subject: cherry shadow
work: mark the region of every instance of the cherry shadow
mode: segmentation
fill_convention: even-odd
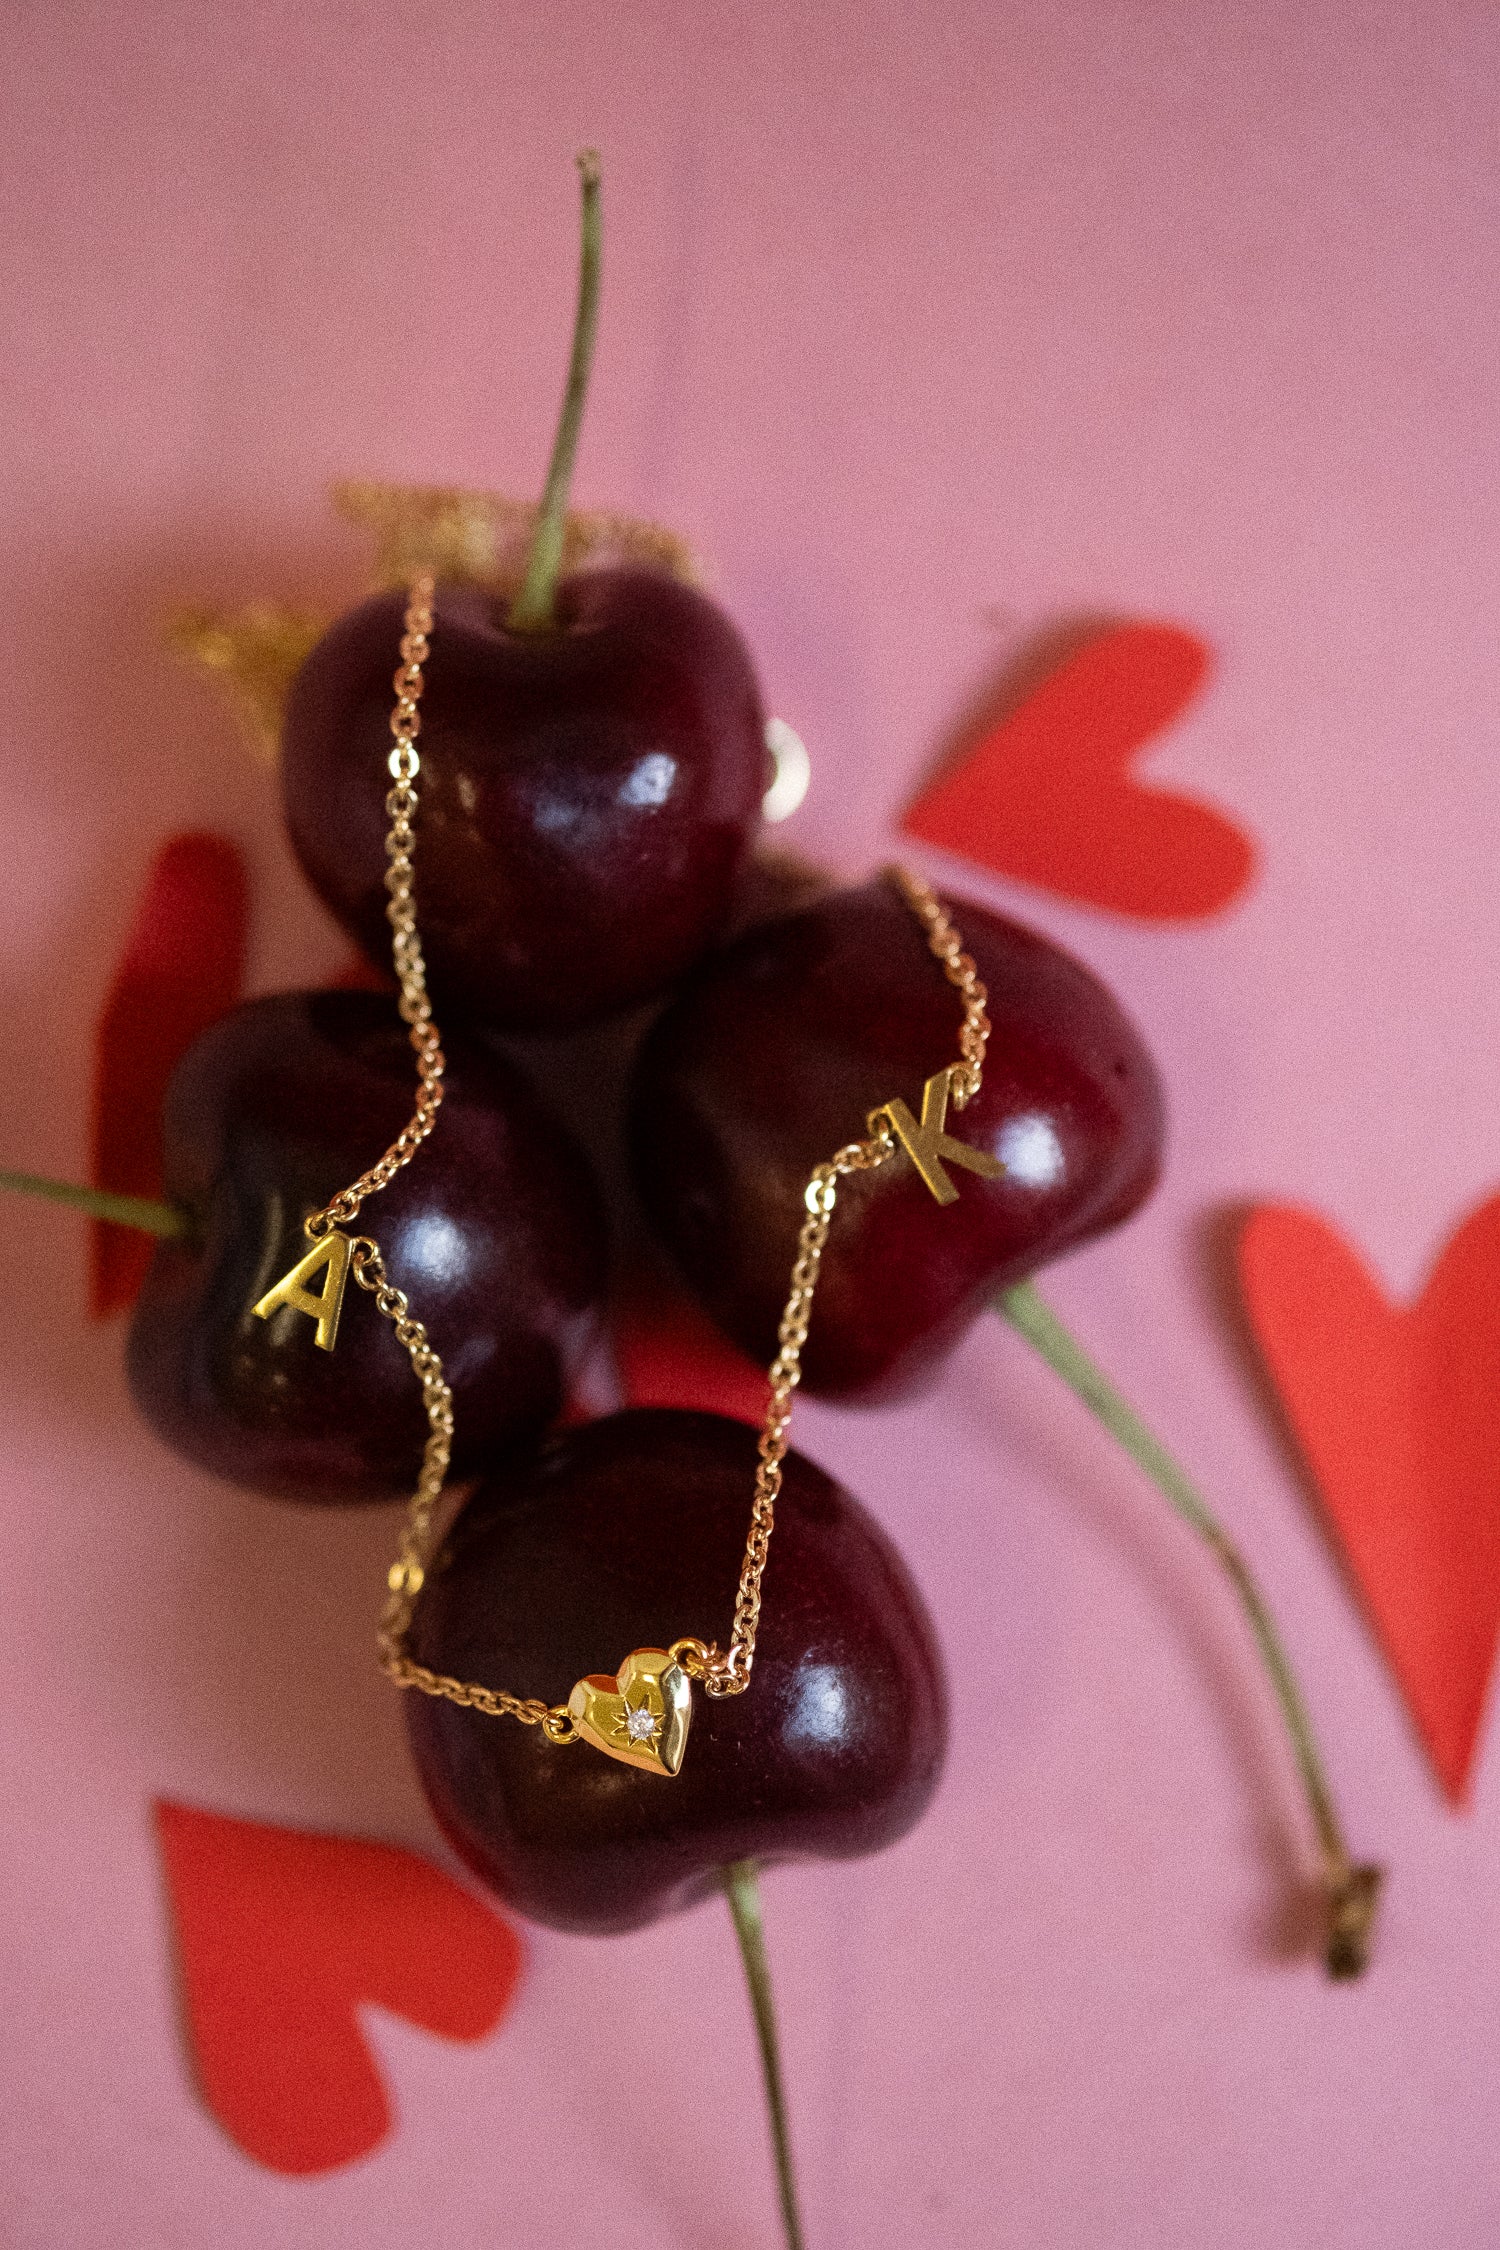
[[[1203,1689],[1209,1714],[1240,1777],[1248,1848],[1264,1874],[1265,1900],[1248,1917],[1242,1940],[1250,1958],[1280,1966],[1320,1956],[1326,1938],[1327,1908],[1316,1845],[1276,1707],[1244,1619],[1210,1551],[1174,1515],[1149,1481],[1112,1450],[1111,1440],[1077,1407],[1078,1422],[1042,1422],[1011,1397],[1006,1402],[1007,1441],[1047,1490],[1090,1523],[1152,1599],[1154,1607],[1185,1653]],[[1027,1349],[1019,1336],[1008,1336],[1016,1350]]]

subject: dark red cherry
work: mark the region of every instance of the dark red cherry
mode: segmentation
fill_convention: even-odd
[[[514,1910],[559,1928],[603,1933],[630,1930],[708,1894],[726,1862],[858,1857],[896,1840],[922,1815],[938,1779],[946,1742],[946,1693],[931,1621],[898,1553],[857,1501],[795,1451],[789,1455],[764,1582],[764,1601],[751,1685],[741,1697],[714,1701],[697,1688],[683,1766],[674,1778],[625,1766],[580,1741],[556,1746],[537,1729],[408,1693],[407,1725],[424,1787],[444,1833],[467,1864]],[[663,1409],[623,1412],[551,1439],[529,1457],[514,1457],[478,1488],[459,1516],[428,1577],[413,1626],[412,1653],[432,1669],[560,1704],[583,1675],[615,1672],[630,1651],[690,1636],[726,1641],[749,1518],[756,1457],[755,1432],[717,1416]]]
[[[911,910],[888,881],[829,894],[802,911],[754,928],[701,965],[646,1037],[635,1067],[629,1120],[635,1178],[653,1226],[716,1321],[758,1360],[773,1354],[811,1168],[866,1132],[867,1112],[898,1095],[920,1116],[924,1081],[957,1059],[961,1007]],[[1037,932],[966,902],[949,901],[951,913],[987,987],[993,1029],[980,1097],[948,1118],[948,1131],[989,1151],[1006,1169],[993,1181],[954,1167],[957,1201],[939,1207],[906,1155],[842,1182],[803,1363],[809,1388],[832,1394],[887,1394],[909,1387],[943,1356],[995,1292],[1130,1215],[1158,1177],[1164,1122],[1159,1080],[1139,1037],[1101,982]]]
[[[554,626],[541,632],[512,631],[499,601],[472,587],[440,587],[423,700],[416,900],[438,1016],[457,1008],[490,1027],[542,1030],[572,1026],[650,995],[677,977],[720,932],[757,824],[767,777],[763,706],[748,654],[730,620],[705,597],[661,572],[602,568],[566,578],[556,590]],[[382,963],[390,949],[384,883],[389,720],[405,598],[379,595],[340,620],[308,658],[290,693],[281,770],[286,818],[293,845],[313,885],[350,932]]]
[[[350,1277],[334,1351],[317,1348],[314,1320],[290,1307],[261,1320],[251,1308],[307,1250],[301,1222],[376,1160],[411,1116],[416,1082],[413,1055],[393,1000],[368,992],[282,994],[240,1006],[197,1040],[174,1073],[164,1111],[165,1191],[194,1221],[190,1239],[159,1245],[134,1314],[127,1353],[131,1387],[144,1415],[167,1444],[217,1475],[273,1496],[322,1503],[375,1501],[410,1490],[427,1433],[420,1388],[389,1323]],[[430,1138],[388,1188],[367,1203],[352,1231],[370,1233],[440,1353],[454,1392],[458,1473],[545,1426],[562,1403],[568,1366],[589,1341],[606,1266],[602,1215],[588,1165],[511,1065],[450,1041],[445,1098]]]

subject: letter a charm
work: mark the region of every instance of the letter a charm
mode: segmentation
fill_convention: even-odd
[[[958,1194],[943,1168],[945,1162],[958,1164],[985,1178],[999,1177],[1005,1168],[995,1157],[971,1144],[954,1139],[944,1130],[950,1090],[951,1066],[925,1081],[920,1125],[902,1099],[891,1100],[870,1114],[869,1129],[876,1132],[880,1120],[887,1118],[927,1187],[941,1206],[954,1202]]]
[[[314,1243],[305,1256],[253,1306],[254,1315],[265,1320],[285,1305],[314,1319],[317,1324],[315,1343],[330,1353],[334,1348],[352,1248],[350,1238],[335,1229]],[[306,1282],[323,1269],[327,1269],[320,1294],[307,1289]]]

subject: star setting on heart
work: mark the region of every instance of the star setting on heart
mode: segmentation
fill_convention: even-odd
[[[692,1716],[690,1679],[669,1650],[640,1648],[628,1655],[617,1676],[592,1674],[576,1683],[566,1707],[575,1735],[593,1748],[636,1769],[670,1777],[679,1773]]]

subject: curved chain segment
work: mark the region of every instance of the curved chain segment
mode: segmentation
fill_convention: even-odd
[[[769,1396],[761,1433],[750,1529],[741,1573],[728,1652],[710,1651],[702,1676],[707,1693],[718,1698],[742,1693],[750,1684],[761,1605],[761,1587],[781,1484],[788,1429],[822,1261],[830,1231],[841,1177],[875,1169],[900,1152],[903,1141],[886,1107],[871,1113],[869,1138],[848,1144],[813,1170],[804,1194],[807,1216],[800,1231],[788,1298],[778,1333],[779,1350],[768,1371]],[[964,1000],[964,1021],[958,1038],[962,1060],[947,1071],[948,1092],[959,1109],[979,1091],[990,1026],[986,990],[941,902],[928,885],[904,869],[891,868],[889,875],[923,926],[930,949]],[[981,1162],[997,1171],[999,1167],[986,1157]]]
[[[673,1644],[670,1657],[713,1698],[739,1695],[750,1685],[762,1602],[761,1590],[788,1446],[787,1433],[818,1281],[842,1177],[877,1168],[915,1143],[904,1104],[894,1103],[871,1114],[869,1137],[848,1144],[815,1168],[804,1191],[806,1208],[768,1384],[750,1521],[727,1651],[688,1636]],[[443,1096],[444,1056],[429,997],[415,910],[413,870],[418,805],[420,705],[433,625],[433,580],[425,576],[412,584],[404,624],[391,725],[386,887],[400,1009],[417,1059],[418,1091],[413,1118],[378,1161],[305,1223],[314,1244],[347,1226],[414,1156],[433,1128]],[[450,1465],[454,1425],[452,1394],[439,1356],[403,1291],[392,1285],[373,1237],[349,1240],[348,1265],[407,1353],[421,1388],[429,1427],[417,1488],[410,1501],[377,1635],[380,1664],[395,1684],[495,1717],[541,1727],[556,1744],[580,1739],[569,1709],[433,1671],[410,1657],[406,1643],[426,1571],[433,1521]],[[954,1107],[961,1109],[979,1091],[989,1030],[985,989],[940,901],[927,885],[900,868],[890,875],[923,927],[930,948],[964,1003],[959,1062],[943,1073]]]
[[[416,841],[419,711],[433,623],[434,580],[427,576],[413,582],[405,615],[400,665],[392,681],[397,695],[389,726],[395,742],[388,761],[393,785],[387,795],[387,918],[391,925],[393,964],[400,988],[399,1008],[416,1055],[419,1085],[414,1116],[389,1149],[359,1179],[306,1221],[305,1231],[313,1241],[353,1221],[366,1199],[383,1189],[412,1158],[432,1131],[443,1096],[444,1057],[427,990],[425,963],[416,926],[412,855]]]

